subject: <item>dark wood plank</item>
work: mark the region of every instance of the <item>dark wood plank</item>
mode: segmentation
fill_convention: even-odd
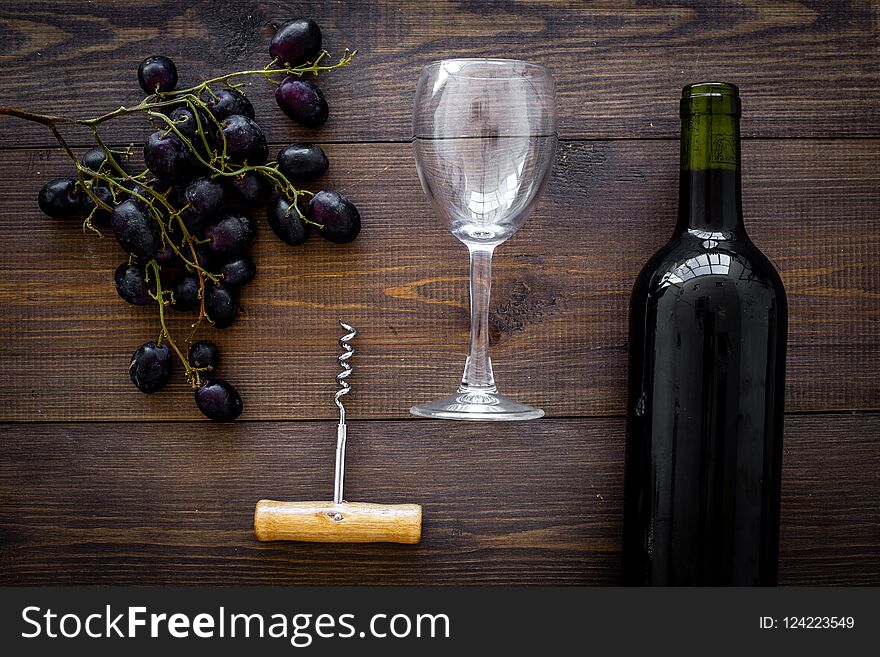
[[[324,184],[348,192],[361,208],[366,228],[356,243],[339,248],[314,236],[304,248],[285,247],[263,225],[254,250],[260,273],[242,297],[246,314],[226,332],[205,328],[201,334],[217,340],[223,351],[222,373],[241,388],[247,420],[332,418],[339,316],[359,327],[350,409],[357,418],[405,418],[410,405],[451,391],[463,365],[467,329],[467,253],[434,217],[419,187],[408,144],[328,146],[334,166]],[[558,416],[624,414],[627,303],[631,283],[649,254],[664,242],[674,222],[677,191],[676,143],[670,141],[563,143],[553,179],[533,219],[497,253],[492,318],[496,373],[503,389]],[[0,395],[4,400],[0,415],[5,420],[142,419],[189,419],[200,416],[177,378],[170,391],[144,397],[128,381],[127,362],[137,345],[157,334],[156,309],[130,307],[116,297],[111,274],[122,258],[111,236],[102,240],[82,235],[78,226],[43,218],[34,202],[41,181],[66,170],[62,155],[37,150],[0,153],[0,256],[7,265],[0,283]],[[787,404],[791,411],[878,409],[880,380],[867,364],[880,360],[880,172],[877,168],[880,142],[872,140],[834,141],[746,141],[745,207],[752,236],[781,269],[790,296],[791,320]],[[175,315],[171,326],[185,334],[190,320]]]
[[[204,430],[192,423],[5,425],[0,450],[0,584],[158,584],[614,584],[619,576],[622,484],[623,422],[612,420],[546,420],[524,425],[492,426],[435,422],[352,422],[346,497],[353,500],[422,503],[425,511],[424,537],[420,546],[257,543],[251,533],[253,504],[262,497],[305,500],[330,496],[334,434],[332,423],[243,423]],[[787,584],[877,584],[880,580],[880,519],[875,502],[880,491],[880,455],[874,441],[880,429],[880,415],[794,415],[787,418],[780,582]]]
[[[305,2],[209,0],[187,4],[172,0],[125,0],[109,3],[70,0],[62,13],[48,0],[24,3],[6,0],[0,3],[2,102],[41,110],[89,115],[140,99],[134,71],[141,58],[160,51],[179,61],[183,83],[190,84],[223,72],[264,67],[273,23],[298,15],[315,17],[323,27],[326,46],[336,54],[346,45],[360,50],[356,66],[324,80],[332,108],[331,121],[318,133],[324,141],[409,139],[413,92],[421,66],[438,58],[461,56],[517,57],[546,63],[558,81],[561,134],[568,138],[671,136],[678,132],[677,96],[683,84],[717,77],[740,84],[745,98],[744,134],[755,136],[880,136],[880,76],[877,2],[655,2],[574,3],[521,1],[498,3],[390,0],[347,2]],[[257,81],[249,89],[272,139],[282,141],[309,133],[292,125],[275,107],[269,87]],[[46,132],[5,119],[0,122],[0,145],[49,144]],[[110,134],[125,141],[142,141],[144,132],[129,124]]]

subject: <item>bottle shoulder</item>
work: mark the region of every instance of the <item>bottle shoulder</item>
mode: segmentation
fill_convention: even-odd
[[[781,302],[785,303],[785,292],[781,278],[772,262],[754,244],[744,233],[733,238],[694,231],[677,233],[651,257],[642,269],[636,281],[633,292],[633,299],[670,292],[680,295],[694,289],[699,290],[706,283],[729,281],[734,289],[749,290],[757,287],[767,291]]]

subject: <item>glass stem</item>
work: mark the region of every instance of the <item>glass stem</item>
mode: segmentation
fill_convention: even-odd
[[[488,316],[491,287],[491,265],[494,246],[468,244],[470,259],[470,346],[461,385],[460,392],[470,391],[476,389],[485,392],[495,393],[496,389],[489,351]]]

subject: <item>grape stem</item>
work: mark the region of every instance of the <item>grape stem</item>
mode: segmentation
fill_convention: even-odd
[[[149,292],[150,296],[156,300],[159,306],[159,316],[161,329],[159,338],[157,344],[161,345],[164,339],[173,350],[174,350],[183,363],[186,371],[186,376],[188,381],[192,382],[192,368],[186,358],[176,344],[166,326],[164,309],[166,304],[165,295],[171,295],[171,292],[163,290],[162,286],[160,268],[155,259],[149,262],[147,266],[152,273],[155,281],[156,293]]]
[[[323,50],[314,61],[295,67],[286,66],[278,68],[272,68],[277,62],[277,57],[264,68],[234,72],[206,80],[197,85],[186,89],[163,92],[158,92],[154,95],[159,97],[172,96],[179,94],[188,94],[199,95],[212,85],[219,84],[235,87],[235,83],[228,82],[237,77],[253,75],[263,75],[267,81],[278,84],[274,77],[280,75],[293,75],[299,77],[308,74],[317,76],[322,72],[329,72],[350,64],[357,51],[346,49],[336,64],[328,65],[320,65],[321,61],[329,56],[329,51]]]
[[[329,72],[350,64],[358,50],[349,51],[347,48],[339,61],[332,65],[319,65],[321,61],[330,54],[325,50],[321,52],[314,62],[292,67],[271,68],[275,60],[262,69],[238,71],[206,80],[190,88],[156,93],[148,97],[137,105],[130,107],[121,106],[114,110],[94,118],[84,119],[36,113],[25,110],[0,106],[0,114],[42,124],[51,128],[61,125],[76,125],[91,127],[124,115],[147,111],[162,107],[176,106],[180,104],[182,94],[197,96],[216,84],[225,84],[231,86],[228,81],[236,77],[255,75],[263,76],[270,82],[277,84],[273,77],[277,75],[292,75],[300,77],[307,74],[317,75],[321,72]]]

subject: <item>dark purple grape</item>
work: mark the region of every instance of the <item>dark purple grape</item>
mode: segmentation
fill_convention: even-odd
[[[268,147],[264,133],[257,123],[251,118],[241,115],[232,115],[222,121],[220,130],[217,135],[217,143],[221,144],[225,136],[226,144],[226,153],[233,162],[246,162],[251,165],[257,165],[265,163],[268,158]]]
[[[210,319],[216,328],[221,329],[228,327],[232,324],[237,314],[238,309],[238,305],[236,300],[228,288],[224,286],[216,286],[208,284],[205,289],[205,309]]]
[[[251,205],[258,205],[266,202],[272,194],[272,184],[265,176],[256,171],[247,171],[237,176],[232,177],[229,184],[234,191],[237,197],[246,204]]]
[[[224,187],[219,181],[206,177],[201,177],[193,180],[186,186],[185,197],[193,214],[202,217],[210,217],[219,212],[224,202]]]
[[[359,213],[354,204],[345,196],[335,191],[324,190],[317,193],[311,200],[308,206],[307,215],[310,220],[316,223],[321,224],[322,228],[317,229],[322,236],[329,241],[342,244],[353,241],[359,234],[361,227],[361,221]]]
[[[112,208],[115,203],[113,196],[109,188],[101,184],[93,183],[89,190],[104,203],[108,206]],[[98,208],[92,216],[92,224],[105,225],[110,221],[111,211]],[[96,207],[96,202],[86,193],[82,193],[82,200],[83,208],[86,215],[90,214]]]
[[[114,277],[115,286],[120,297],[128,303],[136,305],[148,305],[156,300],[149,293],[156,294],[155,280],[146,281],[147,275],[144,265],[136,262],[131,264],[124,262],[115,270]]]
[[[166,200],[175,208],[181,208],[188,202],[185,195],[186,185],[174,185],[166,194]]]
[[[138,80],[141,87],[147,94],[170,91],[175,88],[178,80],[178,74],[176,66],[170,58],[162,55],[153,55],[142,61],[138,68]]]
[[[195,368],[205,369],[209,372],[214,372],[219,365],[219,360],[220,356],[218,347],[211,340],[202,340],[193,344],[190,348],[188,354],[188,360],[190,365]]]
[[[153,188],[150,188],[139,185],[136,185],[128,189],[133,193],[128,197],[140,207],[146,209],[146,202],[141,199],[151,200],[155,200],[155,194],[149,190]]]
[[[329,114],[329,109],[322,91],[314,81],[302,79],[292,75],[284,78],[275,91],[275,97],[279,106],[285,114],[298,123],[307,127],[317,127],[326,122]]]
[[[200,234],[210,221],[211,217],[197,214],[188,207],[179,214],[188,231],[192,235]],[[187,249],[187,258],[191,260],[190,254]]]
[[[195,400],[200,411],[211,420],[220,421],[233,421],[240,415],[243,409],[243,403],[239,393],[233,386],[223,379],[207,379],[195,392]]]
[[[224,213],[217,222],[205,230],[205,237],[211,241],[207,245],[212,252],[219,254],[230,255],[241,253],[253,239],[255,234],[255,227],[252,221],[244,215],[232,213]]]
[[[147,166],[156,177],[165,182],[177,182],[190,177],[193,167],[193,157],[189,150],[182,140],[174,134],[158,131],[150,135],[144,147],[144,160]]]
[[[183,265],[184,263],[180,260],[174,245],[180,245],[178,248],[184,253],[191,254],[188,247],[183,244],[182,232],[176,221],[172,221],[166,229],[161,250],[156,254],[155,259],[159,264],[166,265]]]
[[[317,178],[324,174],[329,166],[329,162],[323,150],[316,144],[304,142],[296,142],[285,146],[278,154],[276,158],[280,172],[290,180],[307,181]]]
[[[256,273],[256,268],[252,259],[247,254],[242,254],[241,256],[225,264],[221,269],[224,284],[232,286],[244,285],[250,282],[254,277]]]
[[[183,180],[192,179],[198,177],[209,176],[212,172],[209,166],[206,165],[201,162],[194,153],[190,153],[190,170]]]
[[[267,220],[274,233],[284,242],[291,245],[300,245],[310,236],[311,228],[299,215],[291,202],[284,195],[279,195],[272,198],[267,205]]]
[[[92,171],[98,172],[106,161],[108,163],[104,168],[105,171],[115,173],[115,169],[109,164],[107,154],[101,146],[95,146],[85,152],[80,159],[80,164]],[[118,160],[114,157],[113,159],[118,165]]]
[[[42,188],[39,193],[38,202],[40,209],[47,215],[54,218],[66,218],[81,212],[83,208],[83,202],[81,192],[77,186],[77,179],[70,177],[60,177],[49,181]]]
[[[194,310],[200,306],[199,291],[200,286],[198,274],[190,272],[185,272],[178,277],[172,284],[170,288],[172,295],[172,300],[171,307],[175,310],[183,312]]]
[[[308,62],[314,61],[321,49],[322,37],[318,24],[313,19],[299,19],[285,22],[277,30],[270,43],[270,56],[292,67]]]
[[[142,207],[132,199],[128,199],[115,207],[111,215],[111,225],[118,243],[127,252],[146,262],[152,259],[162,250],[162,240],[160,228],[155,219]]]
[[[108,160],[106,152],[101,147],[97,146],[89,149],[80,157],[80,164],[94,171],[99,171],[102,165]]]
[[[210,249],[203,245],[196,246],[196,261],[200,267],[209,271],[213,271],[214,266],[216,263],[216,256]],[[187,259],[191,261],[191,254],[187,254]]]
[[[205,102],[210,112],[215,116],[218,121],[222,121],[227,118],[233,115],[242,115],[251,119],[255,119],[255,112],[252,104],[242,93],[235,89],[227,88],[223,88],[215,92],[216,97],[212,96]]]
[[[164,248],[155,256],[155,260],[162,265],[169,265],[173,263],[177,257],[177,255],[173,248],[170,244],[166,244]]]
[[[190,139],[194,146],[203,146],[201,139],[198,135],[198,123],[193,112],[189,107],[184,106],[175,108],[169,117],[175,122],[176,127],[183,135]],[[211,138],[216,127],[214,121],[210,119],[199,109],[198,115],[202,129],[211,144]]]
[[[140,391],[148,394],[156,392],[166,385],[171,373],[172,359],[171,349],[165,344],[159,345],[154,340],[143,344],[135,351],[131,359],[129,370],[131,380]]]

